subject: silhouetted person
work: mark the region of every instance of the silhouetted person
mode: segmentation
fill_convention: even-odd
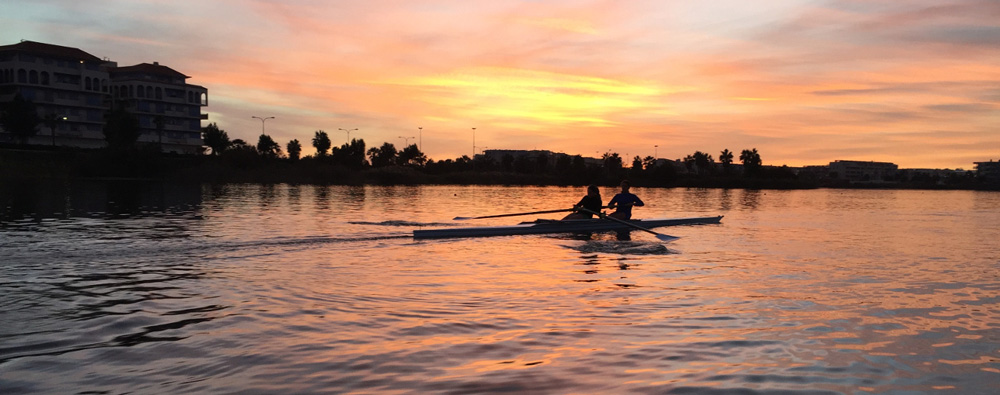
[[[587,194],[573,207],[577,209],[582,208],[595,212],[599,212],[603,208],[603,204],[599,189],[596,185],[589,185],[587,188]],[[564,217],[563,220],[572,219],[588,219],[593,217],[592,213],[580,210],[577,210]]]
[[[627,179],[620,183],[621,188],[621,192],[615,195],[608,204],[608,208],[612,208],[616,210],[608,216],[623,220],[627,220],[631,218],[631,210],[633,206],[644,206],[644,204],[638,196],[629,192],[630,187],[630,183]]]

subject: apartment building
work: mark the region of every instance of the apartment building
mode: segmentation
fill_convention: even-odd
[[[139,144],[156,145],[161,151],[192,154],[201,152],[203,143],[200,135],[201,121],[208,116],[201,113],[201,107],[207,106],[207,88],[186,83],[189,77],[158,63],[119,67],[116,62],[99,58],[80,49],[30,41],[23,41],[16,44],[0,46],[0,103],[10,102],[18,94],[34,104],[40,118],[53,117],[57,120],[54,130],[44,125],[39,125],[39,133],[27,141],[30,145],[52,145],[85,148],[100,148],[106,145],[103,132],[106,113],[117,106],[122,106],[138,118],[141,129]],[[12,143],[17,140],[9,133],[0,128],[0,142]]]

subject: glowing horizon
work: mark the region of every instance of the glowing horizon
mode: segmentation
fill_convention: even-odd
[[[209,90],[208,118],[233,137],[255,143],[261,124],[251,116],[274,116],[266,132],[282,145],[297,138],[310,155],[312,133],[324,129],[338,146],[347,140],[342,127],[371,146],[389,142],[401,147],[401,136],[418,136],[422,127],[422,150],[437,161],[471,154],[473,127],[479,149],[543,149],[592,157],[609,150],[626,157],[653,155],[676,160],[697,151],[712,153],[757,148],[766,165],[816,165],[838,160],[890,161],[904,168],[973,168],[973,162],[1000,159],[1000,27],[1000,3],[988,0],[918,1],[792,0],[756,2],[720,1],[706,3],[581,1],[448,2],[420,0],[403,3],[384,1],[269,2],[261,0],[208,2],[103,0],[86,3],[54,0],[42,2],[13,1],[0,5],[4,45],[23,39],[73,47],[127,65],[157,61],[190,76],[189,82]]]

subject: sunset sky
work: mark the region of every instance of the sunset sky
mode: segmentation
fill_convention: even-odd
[[[251,116],[277,117],[266,122],[266,132],[282,145],[297,138],[310,155],[313,132],[324,129],[338,146],[347,140],[346,128],[369,145],[417,143],[433,160],[472,155],[474,131],[477,149],[542,149],[594,157],[606,152],[676,159],[700,150],[718,158],[720,150],[758,149],[765,165],[814,165],[840,159],[886,161],[908,168],[972,168],[975,161],[1000,160],[1000,0],[664,1],[482,1],[376,0],[354,1],[302,0],[6,0],[0,3],[0,46],[28,40],[74,47],[125,66],[156,61],[192,77],[187,81],[209,89],[208,117],[232,137],[256,143],[262,124]]]

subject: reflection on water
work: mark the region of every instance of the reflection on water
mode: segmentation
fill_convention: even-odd
[[[365,187],[262,185],[174,185],[154,183],[5,184],[0,190],[0,257],[0,387],[3,393],[355,392],[360,393],[730,393],[994,393],[1000,376],[1000,252],[997,248],[1000,194],[962,191],[879,191],[857,190],[766,191],[698,189],[634,189],[648,205],[635,210],[639,218],[725,214],[722,225],[658,228],[681,239],[666,246],[644,232],[432,240],[412,240],[412,229],[452,225],[452,217],[550,209],[579,200],[578,187]],[[474,222],[481,225],[508,225],[523,218],[509,217]]]

